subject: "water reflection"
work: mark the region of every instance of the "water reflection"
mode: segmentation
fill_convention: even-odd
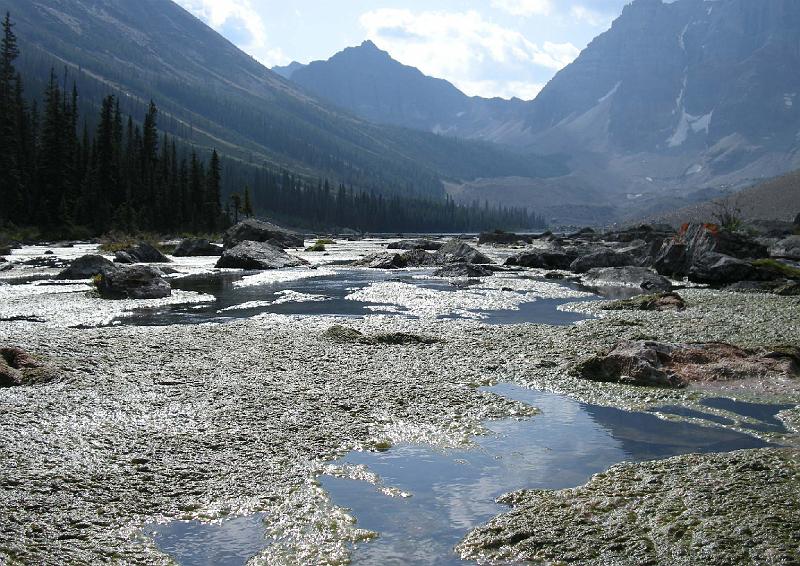
[[[766,446],[760,439],[731,431],[663,420],[653,415],[582,404],[563,397],[502,384],[491,391],[539,407],[543,413],[530,420],[504,420],[487,424],[494,434],[477,439],[477,449],[440,451],[417,445],[399,445],[384,453],[350,453],[341,463],[366,465],[382,477],[385,484],[413,494],[409,499],[388,498],[367,483],[332,477],[320,478],[336,504],[351,508],[361,527],[379,532],[380,538],[360,545],[354,550],[353,562],[364,564],[405,564],[410,563],[448,565],[462,563],[451,549],[471,529],[503,511],[493,500],[501,494],[523,488],[560,489],[583,484],[594,474],[622,461],[642,461],[693,452],[713,452]]]

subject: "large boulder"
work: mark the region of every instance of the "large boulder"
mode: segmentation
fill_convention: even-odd
[[[205,239],[184,239],[176,248],[173,254],[176,257],[206,257],[221,256],[223,251],[223,247],[213,244]]]
[[[309,264],[306,260],[287,254],[282,248],[267,242],[244,241],[231,248],[225,249],[215,267],[222,268],[228,268],[254,270],[264,270],[303,266]]]
[[[387,249],[394,250],[417,250],[438,251],[444,243],[431,240],[423,239],[416,239],[414,240],[403,240],[391,243],[387,247]]]
[[[800,235],[794,235],[783,239],[774,244],[769,250],[770,256],[780,258],[800,261]]]
[[[684,277],[706,254],[716,253],[742,260],[763,258],[768,256],[768,251],[766,247],[751,236],[737,232],[722,230],[716,225],[710,224],[692,224],[684,226],[675,238],[665,243],[654,259],[653,266],[661,275]]]
[[[532,236],[528,235],[521,235],[497,230],[493,232],[485,232],[480,234],[478,240],[478,245],[488,245],[505,246],[523,244],[530,244],[533,240]]]
[[[139,263],[169,263],[171,260],[153,246],[145,242],[141,242],[135,246],[115,253],[115,262],[124,264]]]
[[[467,263],[453,263],[445,266],[437,270],[434,274],[435,277],[452,278],[477,278],[491,276],[495,273],[482,265],[478,265]]]
[[[408,266],[404,254],[389,252],[380,252],[378,253],[370,254],[353,262],[351,265],[357,267],[365,267],[373,269],[402,269]]]
[[[562,251],[540,250],[533,250],[524,252],[508,258],[504,264],[508,266],[514,266],[544,269],[558,269],[563,270],[569,268],[575,257],[567,254]]]
[[[100,275],[96,283],[98,291],[103,298],[110,299],[159,299],[171,296],[171,286],[163,277],[163,273],[154,267],[143,265],[135,265],[122,267]]]
[[[421,249],[412,249],[402,254],[402,258],[406,265],[406,267],[425,267],[437,265],[435,255]]]
[[[573,373],[578,377],[592,381],[621,383],[642,386],[681,388],[692,382],[709,382],[750,378],[755,376],[796,377],[798,370],[798,352],[747,351],[731,345],[715,343],[682,345],[644,341],[620,341],[611,351],[593,356],[581,362],[574,368]]]
[[[113,263],[103,256],[97,255],[85,255],[72,261],[68,267],[59,273],[56,279],[61,280],[79,280],[90,279],[95,276],[104,274],[119,269]]]
[[[707,252],[699,258],[695,259],[688,271],[689,281],[717,286],[726,285],[745,280],[757,280],[762,278],[761,272],[750,262],[715,252]]]
[[[631,266],[635,264],[635,259],[630,255],[625,253],[621,253],[608,249],[607,250],[599,251],[585,256],[579,257],[573,261],[569,267],[570,270],[576,273],[585,273],[595,268],[618,267]]]
[[[669,291],[673,288],[670,280],[647,268],[631,266],[624,267],[594,268],[588,271],[583,278],[584,284],[591,287],[632,287],[647,291]]]
[[[443,265],[450,263],[492,264],[493,262],[489,257],[465,243],[458,240],[453,239],[444,244],[434,255],[438,264]]]
[[[256,242],[270,242],[273,246],[281,248],[300,248],[304,247],[304,238],[300,235],[271,223],[249,218],[231,227],[224,235],[224,247],[227,249],[232,248],[245,241]]]

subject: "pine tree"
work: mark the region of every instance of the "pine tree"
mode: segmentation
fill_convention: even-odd
[[[17,147],[18,119],[19,114],[16,78],[17,77],[14,62],[19,55],[19,51],[9,13],[7,11],[3,24],[3,36],[0,45],[0,222],[10,219],[19,212],[18,208],[21,198],[21,176],[19,168]]]
[[[245,217],[251,217],[254,213],[252,203],[250,186],[245,184],[244,202],[242,211]]]
[[[220,199],[221,201],[221,175],[219,155],[216,150],[213,150],[207,176],[206,201],[205,229],[210,233],[214,233],[221,227],[220,222],[220,218],[222,213]]]

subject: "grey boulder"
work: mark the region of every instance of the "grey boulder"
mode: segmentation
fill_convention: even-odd
[[[66,268],[59,273],[56,279],[61,280],[79,280],[90,279],[95,276],[114,271],[119,268],[106,258],[99,255],[86,255],[76,259]]]
[[[569,269],[576,273],[585,273],[595,268],[616,267],[632,266],[636,262],[631,255],[625,253],[621,253],[608,249],[577,258],[570,264]]]
[[[223,251],[223,247],[213,244],[205,239],[184,239],[176,248],[173,254],[176,257],[206,257],[221,256]]]
[[[800,236],[794,235],[780,240],[769,249],[770,256],[778,258],[800,261]]]
[[[250,218],[239,223],[230,228],[224,235],[224,245],[225,249],[232,248],[245,241],[256,242],[270,242],[273,246],[281,248],[299,248],[304,247],[304,238],[300,235],[274,224]]]
[[[458,240],[453,239],[444,244],[434,255],[436,259],[437,264],[442,265],[450,263],[492,264],[493,262],[489,257],[465,243]]]
[[[171,296],[171,286],[163,277],[163,273],[154,267],[143,265],[121,267],[112,271],[102,274],[97,281],[97,289],[102,297],[108,299],[159,299]]]
[[[437,270],[434,274],[435,277],[452,278],[475,278],[491,276],[495,273],[482,265],[478,265],[467,263],[453,263],[445,266]]]
[[[303,266],[309,264],[306,260],[287,254],[283,249],[267,242],[244,241],[229,249],[225,249],[215,267],[254,270],[264,270]]]

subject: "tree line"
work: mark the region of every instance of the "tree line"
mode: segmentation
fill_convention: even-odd
[[[140,125],[130,116],[124,117],[120,111],[118,98],[110,94],[103,99],[95,128],[91,133],[85,121],[79,134],[78,90],[74,85],[67,90],[68,72],[61,78],[52,71],[39,108],[39,101],[27,102],[22,78],[13,65],[20,52],[8,13],[3,21],[3,36],[0,50],[0,220],[20,225],[33,225],[50,234],[103,233],[110,230],[174,232],[181,231],[217,233],[227,221],[222,212],[220,159],[215,150],[206,166],[195,153],[179,152],[175,141],[166,134],[160,135],[157,126],[158,109],[152,101]]]
[[[0,53],[0,225],[35,226],[45,234],[79,236],[99,235],[110,231],[176,233],[216,233],[242,216],[263,215],[272,219],[315,229],[350,228],[364,232],[421,231],[474,231],[501,227],[509,229],[543,226],[543,219],[523,209],[491,208],[487,204],[457,205],[450,199],[384,195],[380,188],[356,191],[342,184],[334,185],[328,179],[312,180],[298,175],[219,156],[215,149],[205,158],[195,148],[158,130],[158,108],[151,102],[140,122],[120,111],[120,95],[97,95],[93,106],[79,100],[78,88],[66,69],[61,77],[51,70],[40,102],[36,97],[26,98],[23,80],[14,63],[20,54],[10,15],[5,15]],[[92,127],[80,117],[78,107],[98,110],[96,116],[90,116]]]

